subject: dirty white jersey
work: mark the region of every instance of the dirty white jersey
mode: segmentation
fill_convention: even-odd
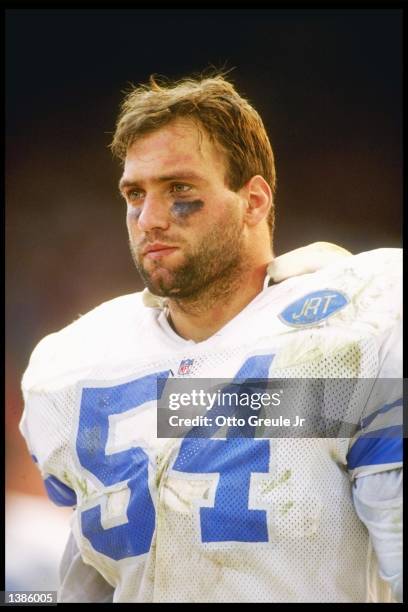
[[[95,569],[113,589],[113,602],[355,602],[391,600],[388,586],[378,577],[377,560],[366,529],[354,510],[351,493],[354,479],[401,467],[401,395],[374,385],[358,404],[344,407],[353,411],[356,426],[347,437],[307,438],[240,438],[226,433],[222,439],[157,438],[157,377],[237,378],[401,378],[401,250],[381,249],[353,256],[339,257],[316,272],[280,279],[278,275],[238,315],[207,340],[198,343],[182,339],[170,327],[159,301],[147,303],[142,293],[126,295],[104,303],[60,331],[44,338],[35,349],[23,379],[25,409],[20,428],[44,479],[48,493],[57,504],[73,505],[72,532],[84,562]]]

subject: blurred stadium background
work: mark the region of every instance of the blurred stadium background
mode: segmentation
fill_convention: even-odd
[[[128,253],[123,204],[116,191],[120,168],[111,158],[108,148],[123,90],[132,82],[146,81],[152,72],[178,78],[211,65],[237,68],[231,74],[240,91],[248,96],[263,116],[274,148],[278,173],[276,255],[316,240],[334,241],[357,253],[382,246],[401,247],[402,185],[401,149],[402,107],[402,10],[392,9],[222,9],[24,9],[6,10],[6,586],[10,589],[56,589],[58,561],[68,532],[70,510],[54,507],[45,497],[42,482],[17,429],[22,410],[20,380],[34,345],[45,335],[59,329],[104,300],[142,288]]]

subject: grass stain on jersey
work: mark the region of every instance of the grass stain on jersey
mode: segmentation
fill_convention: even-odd
[[[282,506],[280,510],[282,515],[284,515],[293,507],[294,503],[294,502],[290,500]]]
[[[342,458],[339,453],[337,449],[330,449],[329,452],[330,457],[341,469],[345,469],[345,467],[342,463]]]
[[[262,492],[264,493],[268,493],[274,489],[278,486],[286,482],[290,479],[292,475],[292,471],[291,469],[287,469],[278,480],[273,480],[263,483],[262,488]]]
[[[81,480],[76,477],[74,478],[75,480],[76,486],[81,492],[84,498],[88,498],[88,490],[86,478]],[[63,474],[63,478],[66,483],[68,483],[68,486],[74,490],[75,492],[75,485],[74,483],[66,471],[64,471]]]
[[[68,487],[69,485],[72,489],[73,487],[72,481],[71,479],[66,471],[63,471],[63,478],[65,483],[68,483]]]
[[[291,469],[287,469],[282,476],[280,480],[280,482],[285,482],[290,479],[292,475],[292,471]]]
[[[395,516],[391,519],[391,525],[389,526],[389,530],[394,533],[399,533],[401,529],[401,516],[397,516],[399,515]]]
[[[88,489],[87,484],[85,480],[82,481],[78,479],[77,484],[82,493],[85,499],[86,498],[88,497]]]

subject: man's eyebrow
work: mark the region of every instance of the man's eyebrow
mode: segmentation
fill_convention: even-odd
[[[158,177],[154,180],[158,182],[166,182],[178,180],[204,180],[201,176],[196,173],[192,171],[184,171],[182,172],[177,172],[171,175],[163,175]],[[126,179],[122,177],[119,181],[118,187],[120,191],[128,187],[136,187],[140,186],[140,182],[130,179]]]

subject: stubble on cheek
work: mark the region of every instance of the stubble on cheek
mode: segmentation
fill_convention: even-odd
[[[167,290],[173,286],[176,274],[175,271],[169,269],[163,266],[160,260],[150,260],[147,265],[143,264],[145,259],[141,253],[141,249],[135,247],[131,237],[129,237],[129,246],[132,258],[138,272],[147,288],[153,293],[160,295],[164,294]],[[176,293],[178,289],[174,288]]]

